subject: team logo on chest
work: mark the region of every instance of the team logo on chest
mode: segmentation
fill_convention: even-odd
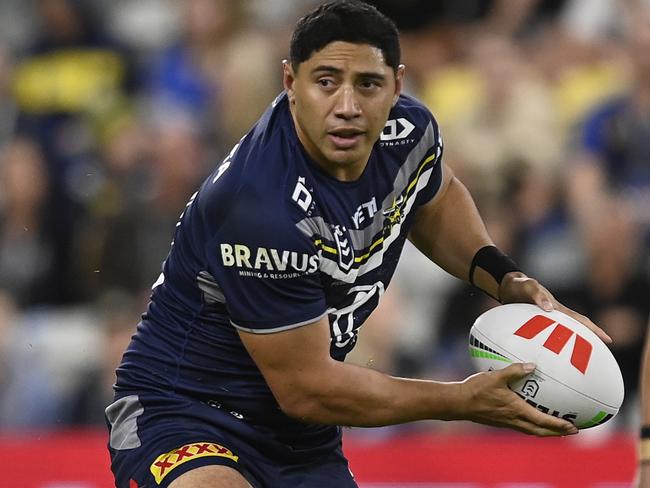
[[[382,212],[385,217],[384,228],[384,232],[390,233],[392,227],[401,223],[404,217],[404,213],[403,208],[406,200],[404,196],[400,195],[396,200],[394,197],[391,207],[387,209]]]
[[[333,232],[337,248],[337,252],[339,259],[339,265],[342,270],[349,271],[354,263],[354,252],[350,238],[346,227],[339,225],[333,225]]]

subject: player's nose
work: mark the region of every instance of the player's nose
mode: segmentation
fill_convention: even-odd
[[[362,113],[353,87],[343,86],[339,92],[335,105],[334,112],[336,116],[348,120],[357,117]]]

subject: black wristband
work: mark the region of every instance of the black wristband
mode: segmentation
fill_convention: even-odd
[[[650,425],[642,425],[640,431],[640,436],[639,451],[638,455],[640,464],[646,465],[650,464]]]
[[[477,251],[473,258],[469,271],[469,281],[472,285],[476,286],[474,282],[474,275],[476,267],[480,267],[492,276],[499,285],[504,277],[508,272],[520,272],[519,268],[513,260],[494,246],[485,246]]]
[[[641,439],[650,439],[650,425],[645,425],[641,427],[640,431],[640,435]]]

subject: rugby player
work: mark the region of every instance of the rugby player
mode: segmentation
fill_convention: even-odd
[[[495,248],[468,192],[443,162],[441,136],[433,116],[418,100],[402,94],[404,75],[396,26],[374,8],[356,0],[337,1],[319,6],[297,23],[283,70],[284,91],[202,185],[185,207],[147,310],[118,368],[114,402],[105,410],[110,429],[109,448],[117,487],[276,487],[343,488],[356,486],[342,450],[341,426],[383,426],[425,419],[464,420],[509,428],[540,436],[565,435],[578,432],[570,422],[547,415],[526,404],[506,386],[534,370],[533,364],[515,364],[497,372],[481,373],[455,383],[397,378],[343,361],[356,342],[358,330],[386,291],[407,238],[432,261],[460,279],[466,280],[502,302],[528,302],[569,312],[541,284],[523,274],[512,260]]]

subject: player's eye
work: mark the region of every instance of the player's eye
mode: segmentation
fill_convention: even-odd
[[[360,86],[362,90],[368,91],[377,89],[381,87],[381,83],[379,81],[375,80],[364,80],[360,82]]]
[[[334,86],[334,82],[332,79],[328,78],[321,78],[317,80],[317,84],[323,88],[331,88]]]

